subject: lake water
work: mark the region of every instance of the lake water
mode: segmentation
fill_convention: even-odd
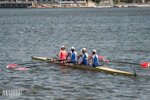
[[[32,62],[36,62],[31,59],[31,56],[39,56],[51,58],[55,57],[62,45],[66,45],[68,52],[71,46],[75,46],[78,53],[78,55],[83,47],[87,47],[87,53],[91,54],[92,49],[97,49],[97,54],[111,60],[129,62],[135,63],[150,62],[150,8],[112,8],[108,9],[80,8],[73,9],[75,8],[61,9],[56,8],[52,9],[0,9],[0,99],[5,100],[18,100],[16,99],[26,100],[95,100],[149,100],[150,96],[150,68],[143,68],[137,65],[121,63],[106,63],[104,66],[130,72],[133,72],[133,69],[136,69],[138,76],[136,77],[130,77],[117,75],[113,75],[102,72],[97,72],[74,69],[72,69],[54,64],[44,62],[40,63],[20,65],[19,67],[32,67],[28,69],[30,70],[18,71],[7,69],[6,66],[10,64],[18,64]]]

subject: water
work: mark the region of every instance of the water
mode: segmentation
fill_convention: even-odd
[[[150,45],[149,47],[150,39],[150,8],[127,8],[95,9],[86,8],[78,9],[54,9],[0,9],[0,95],[1,93],[0,99],[19,99],[24,100],[28,99],[35,100],[50,100],[48,99],[57,100],[96,100],[100,99],[105,100],[149,100],[150,85],[150,68],[142,68],[136,65],[112,63],[105,64],[105,66],[130,72],[132,72],[135,67],[138,75],[137,77],[128,77],[97,72],[73,69],[53,64],[45,63],[46,62],[29,65],[20,65],[20,67],[32,67],[28,70],[22,71],[17,71],[6,69],[6,66],[10,64],[32,62],[36,62],[31,59],[31,56],[40,56],[52,58],[55,57],[62,45],[67,45],[67,51],[69,51],[71,46],[75,46],[75,47],[79,55],[81,48],[86,47],[89,54],[91,53],[92,49],[96,49],[98,54],[99,55],[111,60],[130,62],[139,63],[149,61],[150,63]]]

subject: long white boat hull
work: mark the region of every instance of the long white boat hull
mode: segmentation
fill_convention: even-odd
[[[69,63],[62,63],[59,61],[57,61],[55,62],[51,60],[53,59],[42,57],[33,56],[32,59],[46,61],[51,63],[55,63],[60,65],[67,66],[72,68],[83,69],[97,71],[101,71],[106,72],[112,74],[126,75],[129,76],[136,76],[136,74],[134,73],[132,73],[124,71],[114,69],[106,67],[101,66],[97,66],[96,68],[84,66],[84,65],[75,64]]]

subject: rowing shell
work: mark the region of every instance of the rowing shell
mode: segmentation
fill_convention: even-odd
[[[56,62],[52,61],[53,60],[48,58],[42,57],[33,56],[32,59],[46,61],[51,63],[55,63],[61,65],[73,68],[82,69],[91,70],[96,71],[100,71],[101,73],[101,71],[112,74],[126,75],[129,76],[136,76],[136,73],[132,73],[123,71],[110,68],[101,66],[97,66],[96,68],[84,66],[84,65],[75,64],[69,63],[60,63],[60,61],[58,62],[57,60]]]

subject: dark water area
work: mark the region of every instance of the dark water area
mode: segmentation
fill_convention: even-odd
[[[66,45],[68,53],[71,46],[75,46],[78,53],[78,55],[83,47],[87,47],[87,53],[91,54],[92,49],[96,49],[99,56],[102,56],[110,60],[138,63],[145,62],[150,62],[150,8],[123,8],[99,9],[89,8],[75,9],[71,8],[67,9],[59,9],[0,9],[0,99],[5,100],[53,100],[127,100],[149,100],[150,96],[150,68],[143,68],[138,65],[121,63],[105,63],[104,66],[130,72],[133,72],[133,69],[136,69],[138,76],[136,77],[132,77],[113,75],[102,72],[97,72],[74,69],[72,69],[54,64],[47,63],[45,62],[28,65],[21,65],[18,67],[32,67],[27,70],[18,71],[7,69],[6,66],[10,64],[33,62],[36,62],[30,58],[33,56],[39,56],[52,58],[55,57],[62,45]]]

